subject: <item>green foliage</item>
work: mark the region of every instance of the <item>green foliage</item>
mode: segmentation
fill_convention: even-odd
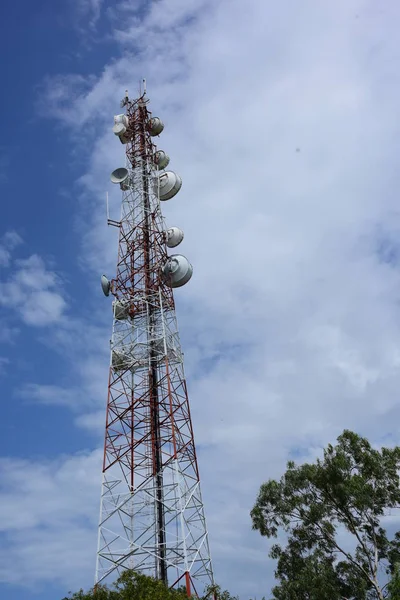
[[[278,558],[278,568],[276,574],[281,583],[272,590],[275,598],[281,600],[307,600],[310,598],[317,598],[320,600],[342,600],[342,596],[338,593],[337,576],[334,569],[332,559],[325,557],[322,553],[317,550],[310,554],[304,556],[294,544],[289,544],[285,551],[277,545],[273,547],[271,554],[274,558]]]
[[[237,596],[233,596],[227,591],[222,591],[219,585],[211,585],[206,588],[204,598],[203,600],[207,599],[214,600],[239,600]]]
[[[388,585],[387,592],[388,590],[388,600],[400,600],[400,565],[396,564],[391,580]]]
[[[131,570],[125,570],[116,581],[111,589],[106,586],[100,586],[87,592],[81,590],[62,600],[188,600],[185,586],[177,589],[168,589],[162,582]],[[207,587],[203,600],[239,600],[232,596],[226,591],[222,591],[219,586],[216,585]]]
[[[287,543],[284,548],[276,543],[269,555],[277,561],[276,576],[280,584],[273,589],[273,598],[281,600],[341,600],[345,598],[357,600],[383,599],[388,592],[377,579],[383,566],[387,573],[393,575],[396,562],[400,560],[400,532],[392,540],[388,540],[386,532],[380,525],[381,519],[389,509],[400,506],[399,471],[400,465],[400,448],[375,450],[367,440],[346,429],[338,439],[336,446],[328,445],[324,452],[324,458],[313,464],[296,465],[291,460],[287,465],[287,470],[280,481],[271,480],[262,485],[255,505],[251,513],[254,528],[264,536],[276,538],[279,531],[287,533]],[[342,543],[338,533],[345,530],[353,540],[354,550],[350,551]]]
[[[162,582],[130,570],[125,570],[116,581],[111,590],[105,586],[100,586],[87,592],[80,591],[62,600],[188,600],[185,588],[175,589],[167,589]]]

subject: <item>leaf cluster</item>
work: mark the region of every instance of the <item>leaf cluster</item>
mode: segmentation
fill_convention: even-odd
[[[175,589],[169,589],[160,581],[152,578],[140,573],[126,569],[118,578],[111,588],[100,585],[87,592],[81,590],[62,600],[188,600],[185,588]]]
[[[162,582],[146,575],[127,569],[118,578],[111,588],[101,585],[86,592],[82,590],[70,595],[62,600],[188,600],[187,592],[185,587],[181,587],[176,589],[167,588]],[[229,591],[222,591],[219,585],[207,586],[202,600],[238,600],[238,598],[230,595]]]
[[[387,588],[388,596],[388,600],[400,600],[400,565],[396,564],[392,577],[389,583]]]
[[[286,471],[280,481],[270,480],[262,485],[251,515],[254,528],[264,536],[276,538],[279,532],[285,532],[288,540],[285,549],[276,543],[269,556],[278,560],[276,575],[281,584],[274,589],[274,598],[284,600],[352,598],[363,600],[368,597],[384,598],[383,589],[379,583],[379,572],[384,568],[388,574],[393,574],[395,564],[400,558],[400,538],[398,533],[393,540],[389,540],[385,530],[381,525],[381,519],[389,510],[400,506],[399,472],[400,462],[400,448],[374,450],[367,440],[346,429],[338,439],[336,446],[329,445],[324,451],[323,459],[318,459],[315,463],[298,466],[292,461],[288,462]],[[351,551],[341,543],[338,533],[347,531],[353,542]]]

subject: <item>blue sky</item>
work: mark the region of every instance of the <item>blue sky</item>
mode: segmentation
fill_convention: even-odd
[[[117,237],[105,224],[105,191],[109,191],[112,216],[118,216],[120,194],[109,183],[109,173],[124,162],[123,149],[110,131],[125,88],[133,95],[145,75],[153,112],[166,122],[159,146],[171,155],[171,167],[183,177],[182,192],[163,208],[168,223],[186,231],[182,249],[196,269],[190,283],[176,297],[216,580],[245,599],[269,593],[274,566],[267,556],[268,543],[251,530],[249,513],[262,480],[281,475],[286,459],[311,460],[346,427],[368,436],[375,444],[399,442],[400,342],[398,244],[400,225],[398,190],[400,54],[397,32],[400,7],[393,1],[381,8],[367,0],[340,0],[336,3],[247,0],[245,12],[241,0],[162,0],[151,2],[92,0],[40,1],[10,3],[0,8],[2,71],[0,163],[0,189],[3,201],[0,234],[0,373],[2,388],[2,435],[0,439],[0,596],[12,600],[52,600],[93,582],[111,314],[110,303],[100,294],[99,275],[114,275]]]

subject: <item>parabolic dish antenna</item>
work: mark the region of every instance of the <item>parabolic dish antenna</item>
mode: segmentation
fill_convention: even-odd
[[[101,284],[102,290],[105,296],[109,296],[111,285],[111,283],[105,275],[102,275],[101,278]]]
[[[162,268],[162,275],[166,284],[171,288],[175,288],[183,286],[191,279],[193,272],[193,268],[186,257],[182,255],[171,255]]]
[[[177,227],[170,227],[166,232],[166,243],[167,247],[172,248],[176,247],[177,246],[181,243],[184,238],[184,232],[180,229]]]
[[[159,190],[159,197],[160,201],[164,201],[170,199],[178,193],[182,186],[182,181],[181,177],[172,171],[166,171],[156,178],[154,184],[154,192],[157,194]]]
[[[111,182],[115,184],[120,184],[124,182],[128,177],[129,174],[127,169],[123,167],[115,169],[111,174],[110,177]]]

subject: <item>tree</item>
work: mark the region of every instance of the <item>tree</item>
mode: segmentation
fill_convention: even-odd
[[[125,570],[118,578],[111,589],[106,586],[99,585],[96,589],[85,592],[81,590],[62,600],[188,600],[188,598],[185,587],[173,589],[166,588],[162,582],[153,578],[136,572],[132,570]],[[203,600],[238,600],[237,597],[233,597],[226,591],[222,591],[219,586],[216,585],[207,587]]]
[[[216,585],[211,585],[206,588],[204,598],[203,600],[209,599],[212,600],[239,600],[238,596],[233,596],[227,591],[222,591],[220,586]]]
[[[285,551],[276,544],[271,551],[271,557],[278,559],[277,577],[280,581],[280,585],[273,588],[272,593],[277,600],[311,600],[317,598],[321,600],[343,600],[338,588],[338,578],[333,565],[333,560],[317,550],[304,556],[296,546],[296,543],[289,544]]]
[[[262,485],[251,515],[254,529],[269,538],[277,538],[279,531],[287,535],[287,545],[274,544],[269,556],[277,560],[276,576],[280,584],[273,589],[273,598],[281,600],[382,600],[388,596],[391,584],[382,582],[382,572],[394,577],[396,564],[400,559],[400,531],[390,541],[381,523],[382,518],[389,510],[400,506],[399,471],[400,465],[400,448],[374,450],[367,440],[346,429],[338,438],[336,446],[329,445],[324,451],[323,460],[318,459],[315,464],[296,466],[293,461],[287,462],[287,469],[280,481],[270,480]],[[346,544],[343,541],[343,533],[347,534]]]
[[[396,564],[392,578],[388,585],[388,600],[400,600],[400,565]]]
[[[118,577],[111,590],[106,586],[100,586],[87,592],[82,590],[62,600],[188,600],[185,588],[175,589],[169,589],[160,581],[136,572],[132,570],[126,570]]]

